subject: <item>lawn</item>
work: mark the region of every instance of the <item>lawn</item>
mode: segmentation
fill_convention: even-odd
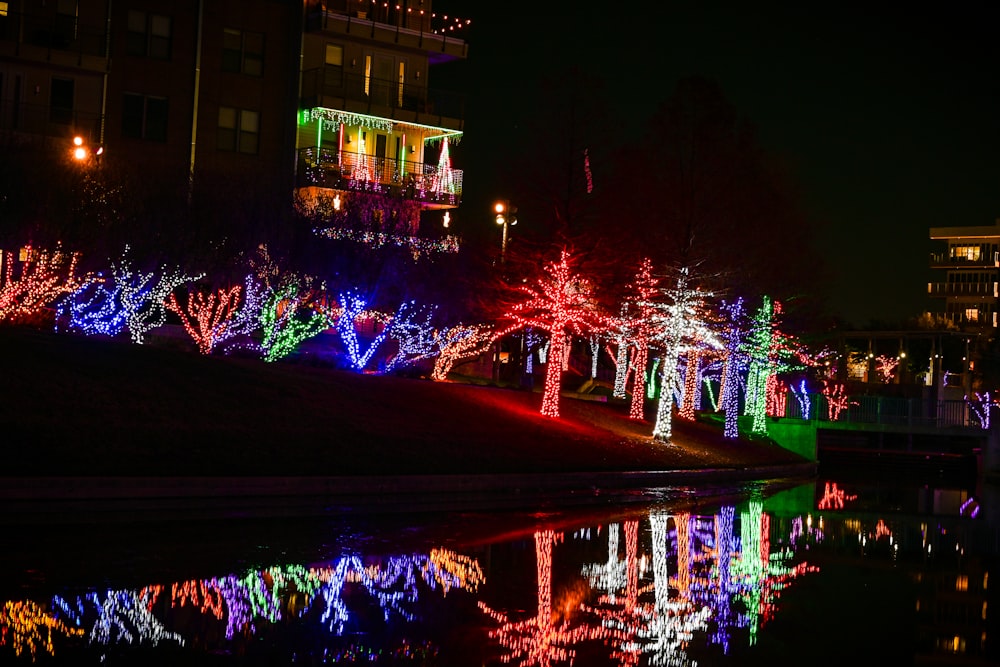
[[[652,422],[628,420],[628,405],[563,398],[559,420],[540,416],[541,395],[536,392],[422,379],[357,374],[291,360],[274,362],[199,354],[169,347],[0,327],[0,427],[6,476],[55,475],[319,475],[326,476],[621,471],[655,471],[800,463],[804,460],[766,440],[725,440],[715,425],[674,419],[674,442],[668,446],[651,441]]]

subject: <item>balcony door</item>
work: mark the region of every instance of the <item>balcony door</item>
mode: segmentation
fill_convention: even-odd
[[[376,53],[373,59],[373,66],[371,76],[371,102],[377,105],[392,106],[394,85],[393,75],[394,63],[394,56]]]

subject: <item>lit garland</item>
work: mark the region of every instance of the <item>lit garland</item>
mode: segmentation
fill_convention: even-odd
[[[433,178],[431,183],[430,190],[440,194],[456,194],[456,188],[455,175],[451,165],[449,146],[449,142],[447,137],[442,139],[442,146],[438,164]]]
[[[531,327],[549,332],[548,362],[542,400],[541,415],[554,418],[559,417],[559,405],[562,369],[568,332],[578,333],[607,331],[610,327],[609,320],[600,313],[593,297],[593,287],[590,282],[575,273],[572,258],[568,250],[562,249],[559,262],[550,262],[543,267],[543,275],[536,280],[534,285],[517,285],[517,292],[524,295],[524,299],[516,303],[505,316],[513,322],[510,330]]]
[[[701,351],[695,348],[689,348],[686,354],[687,358],[684,377],[684,388],[683,399],[677,415],[691,422],[695,419],[695,411],[700,402],[700,383],[699,378]]]
[[[113,337],[124,331],[126,324],[125,312],[120,302],[120,287],[116,286],[109,291],[98,279],[84,285],[59,301],[56,311],[56,331],[60,330],[60,322],[66,322],[67,329],[89,335],[101,335]]]
[[[167,312],[165,304],[168,296],[177,288],[183,284],[201,279],[205,274],[187,275],[178,268],[168,271],[164,265],[160,267],[161,272],[158,278],[154,273],[143,273],[135,271],[128,256],[129,248],[127,245],[120,262],[112,265],[112,273],[116,290],[120,296],[127,328],[134,343],[142,344],[147,331],[162,326],[166,321]]]
[[[302,341],[312,337],[329,326],[325,316],[310,308],[306,303],[311,294],[303,292],[296,277],[291,277],[268,297],[260,313],[260,319],[263,337],[260,345],[265,362],[273,362],[293,352]]]
[[[180,305],[175,294],[171,293],[166,302],[166,307],[180,316],[183,326],[196,344],[201,354],[210,354],[216,343],[225,337],[225,332],[238,308],[241,291],[241,287],[237,285],[229,288],[219,288],[216,292],[188,294],[186,308]]]
[[[77,253],[39,251],[28,246],[25,260],[19,277],[15,279],[13,274],[14,262],[8,262],[5,271],[3,286],[0,290],[0,321],[19,322],[29,320],[42,314],[43,310],[62,296],[71,294],[95,279],[92,275],[87,274],[80,276],[76,275],[79,257]]]
[[[6,643],[8,630],[10,633],[12,646],[16,656],[29,655],[33,663],[37,660],[40,652],[50,657],[55,655],[53,640],[55,633],[70,636],[83,636],[84,630],[71,627],[50,613],[42,606],[32,601],[6,601],[0,609],[0,628],[3,632],[0,636],[0,645]]]
[[[769,297],[765,296],[762,305],[753,318],[753,322],[745,342],[745,348],[750,361],[746,386],[745,414],[752,416],[752,432],[756,434],[767,434],[768,381],[770,377],[782,372],[801,368],[799,361],[803,355],[792,347],[792,341],[778,330],[777,319],[781,312],[781,306],[779,302],[772,303]]]
[[[303,111],[303,117],[311,121],[319,119],[326,120],[338,125],[359,126],[387,132],[393,131],[394,121],[385,118],[347,112],[320,107],[316,107]]]

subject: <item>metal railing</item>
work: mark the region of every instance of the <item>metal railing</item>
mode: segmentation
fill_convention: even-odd
[[[9,11],[0,18],[0,49],[4,43],[30,45],[48,50],[63,51],[85,56],[105,57],[107,53],[107,34],[104,23],[93,25],[81,23],[77,17],[63,15],[43,16],[13,11]],[[19,49],[15,48],[15,54],[19,56]]]
[[[0,133],[7,138],[28,135],[70,141],[73,136],[80,135],[90,144],[99,143],[102,118],[101,114],[43,105],[20,103],[0,98]],[[70,147],[67,142],[66,146],[67,152]]]
[[[939,266],[948,265],[964,267],[980,266],[985,267],[996,267],[1000,266],[1000,260],[996,256],[984,255],[976,259],[971,259],[966,256],[960,255],[952,255],[946,252],[944,253],[939,252],[935,253],[930,253],[930,259],[929,261],[931,266]]]
[[[956,282],[939,282],[937,283],[928,283],[928,294],[932,296],[990,296],[996,298],[998,295],[998,282],[972,282],[968,283]]]
[[[790,394],[787,398],[784,418],[805,418],[824,423],[835,423],[841,425],[875,425],[918,428],[943,428],[956,427],[982,429],[981,423],[965,400],[933,400],[872,396],[850,396],[842,410],[831,409],[830,401],[823,394],[811,394],[808,401],[809,415],[803,416],[802,403]]]
[[[391,118],[399,118],[405,112],[437,117],[442,124],[446,119],[463,120],[465,111],[463,95],[395,81],[375,78],[343,71],[341,67],[326,66],[302,72],[301,107],[306,108],[325,106],[346,106],[339,101],[354,103],[349,110],[375,115],[387,115]]]
[[[455,169],[444,169],[425,163],[372,156],[362,153],[310,147],[299,150],[297,181],[299,187],[315,186],[349,191],[376,193],[409,200],[453,206],[457,206],[461,203],[463,171]]]

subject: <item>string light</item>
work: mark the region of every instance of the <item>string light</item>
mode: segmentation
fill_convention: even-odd
[[[129,257],[129,247],[126,246],[120,261],[111,265],[116,290],[120,297],[127,327],[133,342],[137,344],[143,344],[146,332],[165,324],[167,315],[166,302],[167,298],[175,289],[188,282],[198,281],[205,274],[187,275],[179,267],[168,271],[165,265],[160,267],[159,277],[154,272],[144,273],[134,270]]]
[[[60,250],[52,251],[41,251],[28,246],[22,250],[24,258],[20,274],[15,280],[13,272],[14,262],[8,262],[5,270],[4,283],[0,291],[0,322],[7,321],[14,323],[29,322],[43,315],[45,308],[61,297],[75,292],[96,279],[92,274],[76,275],[79,253],[67,253]]]
[[[272,362],[284,357],[294,351],[302,341],[312,337],[328,327],[328,322],[325,316],[310,308],[307,303],[310,293],[303,291],[297,278],[289,277],[287,281],[270,295],[260,313],[261,328],[263,332],[261,347],[265,361]]]
[[[973,401],[967,394],[964,398],[967,405],[971,413],[976,417],[979,422],[980,426],[983,430],[989,430],[990,426],[990,413],[993,404],[988,391],[982,394],[975,392]]]

